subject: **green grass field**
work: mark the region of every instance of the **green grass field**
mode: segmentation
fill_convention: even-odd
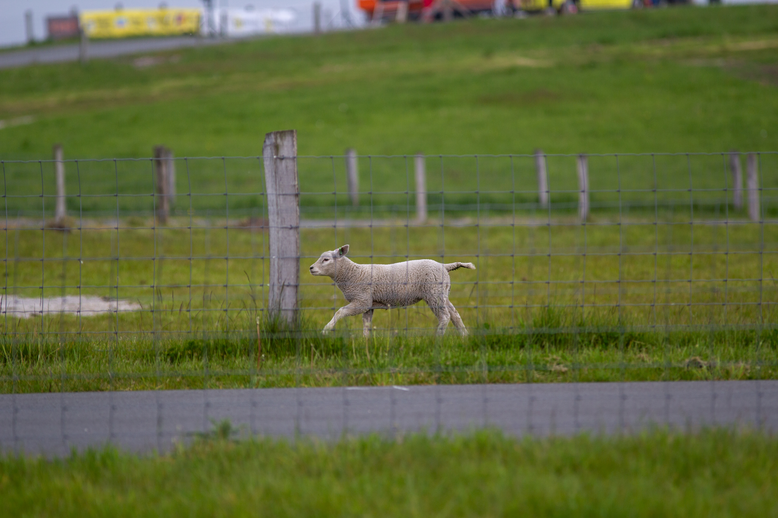
[[[531,154],[536,147],[554,154],[763,151],[778,150],[778,136],[770,123],[778,118],[775,75],[778,22],[774,5],[720,8],[689,8],[589,14],[575,17],[486,20],[435,26],[411,25],[310,37],[282,37],[161,53],[157,65],[139,68],[131,57],[0,71],[0,120],[32,117],[32,123],[1,129],[0,160],[51,158],[51,145],[61,142],[69,159],[150,157],[154,144],[166,143],[180,157],[259,156],[265,132],[291,128],[298,130],[300,156],[341,155],[348,146],[365,155]],[[592,159],[592,190],[724,189],[727,175],[721,155],[687,161],[685,157]],[[487,191],[480,201],[511,203],[504,190],[533,191],[525,185],[535,172],[530,159],[435,160],[429,159],[431,193],[443,186],[449,203],[475,203],[474,190]],[[68,163],[68,193],[121,195],[122,211],[150,210],[150,199],[139,194],[152,192],[151,162]],[[263,189],[257,160],[179,162],[178,193],[259,193]],[[4,163],[5,195],[33,195],[30,199],[7,198],[10,212],[40,213],[41,182],[47,195],[53,193],[52,165]],[[382,193],[408,190],[405,159],[361,160],[362,189]],[[343,184],[343,159],[300,161],[301,191],[331,194],[335,177]],[[559,157],[548,163],[553,202],[567,202],[576,188],[573,158]],[[70,210],[115,211],[115,199],[70,198]],[[776,155],[761,155],[762,189],[778,189]],[[224,210],[220,198],[195,197],[194,209]],[[303,205],[332,207],[333,196],[303,196]],[[256,207],[257,197],[234,197],[232,209]],[[384,194],[375,203],[404,203],[403,197]],[[639,201],[653,203],[652,192],[631,195]],[[594,201],[613,202],[616,196],[593,193]],[[529,193],[519,194],[518,202],[535,201]],[[710,196],[697,191],[694,196],[710,203]],[[776,203],[765,203],[768,214]]]
[[[1,389],[6,392],[159,388],[310,386],[545,381],[584,381],[772,378],[778,375],[778,334],[774,328],[778,284],[774,279],[775,257],[754,247],[761,239],[774,244],[774,227],[755,224],[725,225],[586,225],[570,222],[569,226],[484,226],[449,229],[444,227],[308,230],[302,232],[301,289],[301,327],[291,332],[266,318],[268,261],[266,234],[244,230],[219,228],[166,230],[100,229],[78,232],[27,230],[9,231],[8,256],[9,260],[4,292],[10,295],[55,298],[65,295],[94,295],[139,302],[144,310],[103,316],[50,314],[24,319],[9,315],[0,321],[3,332],[0,354]],[[454,271],[451,297],[474,336],[464,340],[451,336],[436,341],[431,334],[437,322],[425,305],[376,312],[374,338],[364,342],[359,317],[340,321],[335,336],[321,337],[320,330],[345,300],[328,279],[314,278],[306,270],[321,251],[349,241],[356,262],[389,262],[406,254],[476,262],[479,269]],[[261,318],[262,370],[258,370],[256,317]]]
[[[778,137],[771,122],[778,119],[775,70],[778,41],[778,9],[774,5],[718,8],[684,8],[590,14],[575,17],[485,20],[308,36],[274,38],[160,53],[155,65],[143,68],[131,57],[0,71],[0,120],[27,122],[0,129],[3,196],[0,256],[4,258],[3,294],[36,298],[83,294],[137,301],[144,311],[98,316],[50,315],[1,319],[0,380],[4,392],[59,390],[460,382],[771,378],[776,376],[776,228],[772,219],[778,211]],[[407,256],[474,261],[478,270],[453,273],[452,297],[474,337],[436,341],[427,334],[435,320],[424,306],[377,313],[375,340],[361,341],[358,318],[341,322],[337,336],[322,339],[317,333],[344,299],[327,281],[310,277],[306,268],[322,252],[348,242],[357,262],[394,262]],[[266,213],[260,148],[266,131],[298,129],[301,211],[305,220],[375,219],[376,228],[326,228],[302,231],[302,324],[290,337],[266,320],[267,234],[245,230],[245,223]],[[752,223],[732,205],[727,151],[758,151],[762,223]],[[151,149],[163,142],[178,156],[176,212],[168,228],[155,226]],[[42,228],[53,213],[54,177],[50,154],[55,141],[65,145],[70,233]],[[426,152],[431,220],[424,227],[405,225],[414,213],[412,154]],[[575,153],[588,152],[593,216],[585,226],[576,221]],[[361,206],[349,208],[342,155],[347,146],[360,152]],[[542,210],[537,203],[533,149],[546,151],[552,207]],[[257,370],[256,317],[265,343],[262,371]]]
[[[311,37],[284,37],[162,53],[159,65],[138,69],[132,57],[91,61],[85,68],[75,63],[0,70],[0,119],[34,116],[33,124],[4,129],[0,147],[1,158],[49,158],[52,143],[63,142],[67,158],[150,157],[153,144],[165,143],[180,156],[257,156],[265,132],[293,128],[300,132],[300,155],[333,155],[352,145],[362,154],[530,153],[537,146],[550,153],[679,152],[718,152],[730,150],[776,150],[778,137],[770,122],[776,119],[775,62],[778,26],[775,6],[717,7],[602,13],[563,18],[534,17],[526,20],[477,20],[449,25],[392,27]]]
[[[229,427],[220,426],[215,433],[171,454],[140,457],[111,450],[91,451],[55,461],[9,456],[0,459],[0,492],[6,512],[15,516],[150,516],[169,515],[208,516],[396,516],[401,517],[458,516],[729,516],[756,517],[771,516],[778,512],[778,484],[776,480],[778,441],[774,436],[746,431],[707,431],[689,434],[655,431],[636,436],[514,439],[489,430],[468,435],[429,437],[415,434],[394,440],[373,436],[330,443],[302,440],[292,443],[271,439],[229,440]]]

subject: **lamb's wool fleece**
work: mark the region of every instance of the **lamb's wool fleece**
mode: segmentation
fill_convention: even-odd
[[[337,250],[325,252],[310,268],[312,275],[323,275],[331,277],[349,302],[348,306],[341,307],[324,329],[324,333],[331,330],[340,318],[363,313],[364,333],[368,337],[373,310],[413,305],[422,300],[428,304],[439,321],[438,334],[443,334],[450,319],[463,336],[468,333],[454,305],[449,301],[450,279],[448,272],[460,268],[476,269],[473,264],[459,262],[444,264],[429,260],[416,260],[386,265],[365,265],[355,263],[346,257],[350,245],[345,245]]]

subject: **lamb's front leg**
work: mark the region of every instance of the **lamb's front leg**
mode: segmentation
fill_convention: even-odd
[[[361,301],[354,301],[339,309],[327,325],[323,328],[323,334],[325,334],[332,330],[337,322],[342,318],[356,315],[364,313],[370,309],[370,304],[366,304]]]

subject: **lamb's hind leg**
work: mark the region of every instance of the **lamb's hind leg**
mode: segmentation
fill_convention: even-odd
[[[449,310],[445,299],[433,299],[425,301],[438,319],[439,323],[436,333],[439,336],[444,334],[451,317],[449,313]]]
[[[453,304],[449,301],[447,301],[447,305],[451,320],[456,328],[460,332],[461,336],[467,336],[468,332],[461,318]]]

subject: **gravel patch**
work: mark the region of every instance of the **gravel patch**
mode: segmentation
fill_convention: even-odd
[[[87,316],[91,316],[108,313],[134,311],[142,309],[138,303],[93,296],[70,296],[47,298],[29,298],[13,296],[0,298],[0,315],[8,315],[17,318],[26,318],[48,314],[57,314],[62,313]]]

